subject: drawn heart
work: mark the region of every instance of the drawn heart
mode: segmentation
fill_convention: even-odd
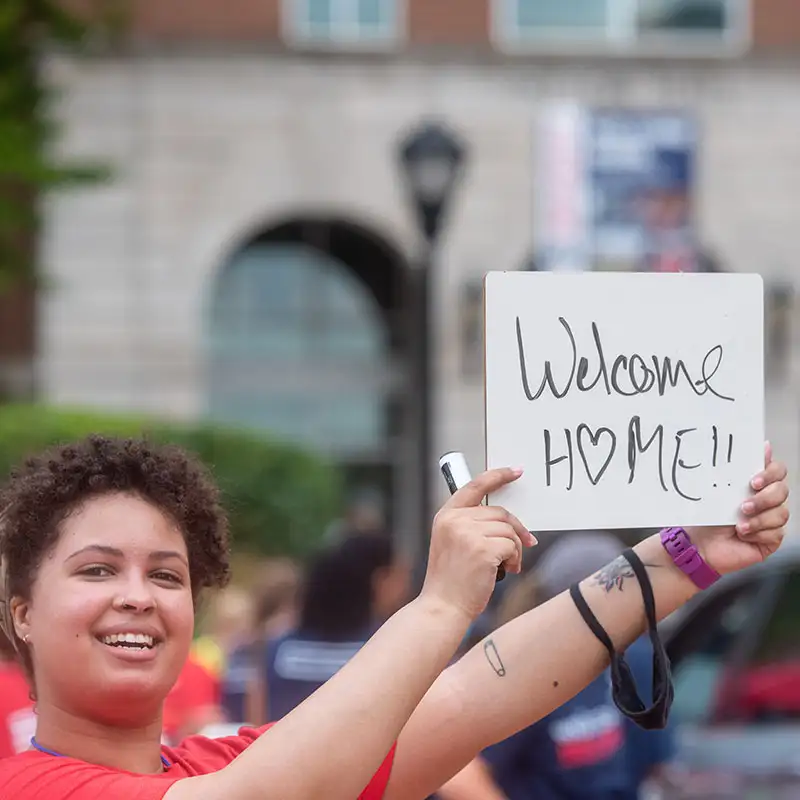
[[[591,429],[587,424],[583,423],[578,426],[576,433],[577,446],[587,474],[592,485],[596,485],[608,467],[616,450],[616,445],[617,441],[615,433],[610,429],[606,427],[599,427],[595,433]],[[584,434],[588,434],[588,438],[591,443],[592,447],[597,447],[602,435],[607,434],[610,438],[610,446],[608,454],[603,464],[595,476],[593,476],[587,460],[586,452],[584,446]]]

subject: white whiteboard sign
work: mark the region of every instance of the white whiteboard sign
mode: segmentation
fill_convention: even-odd
[[[485,281],[486,413],[487,467],[522,466],[526,472],[518,481],[488,499],[511,510],[532,530],[554,530],[724,524],[736,522],[752,476],[763,467],[764,427],[763,358],[763,283],[758,275],[493,272]]]

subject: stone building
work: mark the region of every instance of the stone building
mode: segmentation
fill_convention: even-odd
[[[46,205],[42,257],[49,285],[39,304],[35,368],[40,394],[49,401],[263,425],[321,448],[347,466],[354,486],[374,481],[385,490],[395,527],[414,540],[419,463],[406,425],[417,398],[409,378],[407,288],[419,254],[419,233],[399,176],[396,145],[410,126],[432,115],[447,121],[468,146],[466,167],[433,262],[434,439],[428,461],[447,448],[464,449],[476,468],[482,463],[483,397],[480,368],[466,322],[477,282],[488,269],[521,269],[534,253],[535,120],[545,101],[566,96],[591,104],[625,107],[689,107],[703,129],[697,211],[703,241],[729,271],[760,271],[770,288],[794,285],[800,256],[798,194],[800,172],[800,7],[795,0],[693,2],[596,0],[288,0],[152,0],[133,4],[129,41],[75,62],[52,55],[45,66],[61,92],[62,150],[69,155],[105,159],[115,174],[108,184],[52,197]],[[791,361],[768,386],[768,433],[797,472],[797,410]],[[431,469],[435,497],[443,488]]]

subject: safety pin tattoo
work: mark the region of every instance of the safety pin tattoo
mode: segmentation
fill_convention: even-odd
[[[483,647],[486,658],[495,672],[500,677],[504,677],[506,674],[506,670],[499,653],[492,639],[488,639],[484,644]]]

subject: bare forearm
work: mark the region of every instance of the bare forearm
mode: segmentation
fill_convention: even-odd
[[[590,683],[608,665],[608,654],[586,625],[568,594],[564,593],[549,602],[503,626],[475,648],[446,674],[461,698],[464,729],[474,731],[474,739],[463,743],[467,750],[477,749],[501,740],[548,714]],[[626,562],[621,561],[585,580],[581,585],[583,595],[602,626],[606,629],[618,650],[624,649],[644,632],[646,626],[641,591],[638,582]],[[654,591],[657,615],[661,619],[686,602],[697,591],[693,583],[675,567],[656,535],[646,540],[635,548],[647,569]]]
[[[256,800],[279,797],[283,800],[308,800],[323,796],[330,800],[352,800],[364,789],[388,753],[411,714],[438,675],[447,665],[466,630],[467,621],[448,609],[418,599],[397,613],[339,673],[324,685],[308,700],[279,722],[227,768],[216,776],[227,800]],[[310,754],[302,770],[297,769],[298,752]]]

